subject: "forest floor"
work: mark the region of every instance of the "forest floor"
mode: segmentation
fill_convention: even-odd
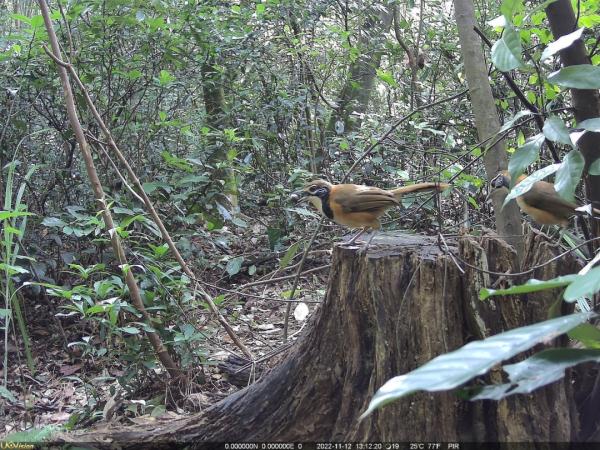
[[[295,342],[325,296],[332,244],[331,239],[317,240],[308,256],[303,270],[318,269],[300,278],[295,301],[291,305],[287,344],[283,338],[287,301],[298,262],[302,252],[298,252],[287,267],[281,269],[281,259],[286,251],[272,252],[266,242],[255,242],[256,231],[249,230],[247,236],[235,236],[226,252],[233,256],[242,255],[256,267],[256,273],[250,278],[247,265],[234,278],[228,275],[219,261],[227,257],[212,243],[199,240],[193,244],[204,248],[204,253],[212,258],[212,264],[206,265],[200,277],[211,295],[229,294],[219,307],[240,339],[252,353],[257,363],[253,366],[233,357],[239,370],[224,370],[233,355],[243,356],[222,327],[205,312],[189,312],[197,321],[196,329],[210,335],[201,347],[205,355],[202,363],[191,361],[184,386],[171,386],[162,369],[157,368],[128,383],[130,390],[124,391],[117,380],[127,373],[124,359],[108,353],[101,355],[86,354],[78,343],[101,344],[103,339],[98,324],[82,321],[80,315],[57,317],[58,307],[45,304],[43,299],[25,297],[25,315],[37,372],[31,373],[24,357],[22,340],[15,344],[13,332],[8,345],[8,369],[9,390],[18,399],[9,406],[0,404],[0,436],[28,429],[68,423],[78,427],[109,421],[125,424],[142,422],[194,413],[210,406],[256,379],[256,375],[277,363]]]

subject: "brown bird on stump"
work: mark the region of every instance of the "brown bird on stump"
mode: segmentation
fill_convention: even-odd
[[[447,183],[425,182],[390,190],[386,190],[370,186],[351,184],[343,184],[335,185],[323,180],[314,180],[305,185],[303,189],[292,194],[292,198],[296,200],[307,199],[319,210],[321,214],[339,224],[352,228],[362,228],[361,232],[354,236],[348,243],[352,243],[364,232],[370,229],[377,230],[381,227],[379,219],[389,208],[399,206],[402,195],[409,193],[430,190],[442,191],[451,186]]]

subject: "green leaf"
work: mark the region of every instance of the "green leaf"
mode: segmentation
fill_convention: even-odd
[[[61,228],[67,224],[62,220],[58,218],[52,217],[47,217],[45,218],[44,218],[41,224],[45,226],[52,227],[61,227]]]
[[[572,201],[574,197],[574,193],[581,178],[585,162],[581,153],[577,150],[573,150],[567,154],[557,171],[554,185],[556,190],[560,196],[570,201]]]
[[[492,48],[492,61],[496,68],[502,72],[506,72],[520,67],[524,65],[521,54],[522,52],[522,48],[519,33],[513,28],[509,26],[505,28],[502,38],[495,43]]]
[[[577,40],[581,38],[584,28],[582,27],[575,31],[566,35],[562,36],[555,41],[549,44],[543,52],[540,61],[543,61],[548,58],[552,56],[558,52],[569,47]]]
[[[515,123],[521,118],[532,114],[532,112],[528,110],[524,110],[517,112],[511,119],[503,124],[498,133],[501,133],[507,130],[512,127],[514,123]]]
[[[588,323],[584,323],[571,330],[568,334],[569,338],[580,341],[585,347],[590,348],[600,349],[600,330],[593,325]]]
[[[531,279],[524,284],[513,286],[509,288],[496,290],[484,288],[480,290],[479,296],[480,300],[484,300],[492,296],[497,296],[516,295],[541,291],[542,290],[550,289],[567,286],[574,280],[576,279],[578,275],[574,274],[572,275],[567,275],[558,277],[547,281],[534,279]]]
[[[31,24],[31,18],[21,14],[12,14],[11,13],[10,18],[14,20],[23,22],[29,24]]]
[[[589,174],[592,175],[596,175],[594,176],[600,175],[600,158],[599,158],[592,162],[592,163],[589,168]]]
[[[600,89],[600,67],[593,66],[588,64],[582,64],[565,67],[548,75],[548,81],[559,86],[567,88],[584,89]]]
[[[503,16],[511,23],[513,23],[512,20],[516,12],[520,11],[523,7],[523,0],[503,0],[501,4],[500,10]]]
[[[11,275],[19,273],[22,274],[29,273],[29,271],[23,267],[15,265],[11,265],[6,263],[0,262],[0,270],[1,270]]]
[[[578,124],[578,128],[582,128],[586,130],[596,132],[600,132],[600,118],[593,118],[582,121]]]
[[[4,211],[0,211],[0,220],[5,220],[9,218],[19,217],[28,216],[34,215],[35,214],[29,212],[15,211],[6,211],[2,210]]]
[[[130,326],[124,326],[126,327],[121,327],[117,328],[117,330],[125,333],[134,335],[136,334],[140,334],[140,330],[138,328]]]
[[[382,69],[376,69],[376,71],[378,78],[385,82],[387,84],[393,87],[397,87],[398,85],[393,76],[391,73],[386,71]]]
[[[158,81],[158,85],[165,86],[169,84],[175,80],[175,78],[169,71],[165,70],[161,70],[159,73]]]
[[[546,349],[521,362],[504,366],[504,370],[509,376],[509,383],[485,387],[479,394],[472,398],[472,400],[481,400],[486,399],[499,400],[512,394],[528,394],[541,387],[562,379],[566,369],[585,362],[600,361],[600,350],[562,348]]]
[[[546,177],[555,172],[560,168],[561,164],[556,163],[545,167],[536,171],[520,182],[517,186],[513,187],[505,199],[504,206],[509,201],[525,193],[531,189],[534,183],[541,180]]]
[[[529,140],[521,147],[516,150],[509,160],[508,168],[513,185],[518,178],[525,170],[525,169],[539,158],[539,151],[544,139],[543,135],[539,134]]]
[[[17,400],[11,392],[3,386],[0,385],[0,397],[4,398],[10,401],[11,402],[17,402]]]
[[[395,377],[389,380],[376,392],[367,409],[359,418],[362,419],[381,406],[414,392],[423,390],[432,392],[453,389],[465,383],[473,378],[484,374],[497,364],[540,343],[556,337],[567,332],[582,323],[597,315],[593,312],[568,315],[501,333],[483,340],[471,342],[457,350],[437,357],[415,370],[403,375]]]
[[[168,165],[178,169],[184,170],[188,172],[192,172],[194,170],[191,164],[187,160],[183,159],[171,154],[167,150],[161,152],[161,156]]]
[[[578,275],[576,279],[568,286],[564,293],[563,297],[565,301],[571,302],[583,297],[590,297],[600,290],[600,267],[596,267],[584,275]]]
[[[233,276],[240,272],[242,265],[244,261],[244,258],[240,256],[241,257],[236,257],[231,259],[227,262],[226,269],[227,273],[231,276]]]
[[[572,141],[567,127],[563,120],[556,116],[550,116],[545,122],[543,128],[543,133],[545,137],[551,141],[561,143],[570,146],[574,148],[574,145]]]
[[[14,448],[20,448],[14,443],[24,443],[28,444],[35,443],[42,443],[45,441],[50,439],[52,435],[59,431],[58,427],[54,425],[48,425],[41,428],[35,428],[24,431],[11,433],[3,437],[3,442],[8,443]]]
[[[280,262],[280,268],[282,269],[288,266],[293,257],[295,256],[298,250],[299,246],[299,242],[295,242],[292,246],[291,245]]]

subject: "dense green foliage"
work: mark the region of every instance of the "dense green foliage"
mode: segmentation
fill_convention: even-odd
[[[289,192],[316,175],[339,181],[371,145],[378,143],[349,177],[354,181],[389,188],[410,181],[450,180],[461,194],[445,196],[444,218],[435,223],[433,202],[403,201],[407,210],[391,211],[392,226],[454,232],[462,225],[477,231],[492,224],[481,157],[487,146],[478,142],[467,94],[451,1],[439,0],[415,6],[414,2],[382,1],[357,2],[268,0],[263,2],[79,0],[49,3],[64,56],[74,67],[120,147],[158,209],[179,250],[199,274],[202,270],[212,280],[256,276],[257,266],[248,262],[248,252],[278,253],[282,269],[301,253],[301,240],[316,214],[287,200]],[[127,366],[119,381],[127,387],[142,382],[159,364],[143,335],[143,330],[157,331],[185,369],[207,363],[206,351],[219,323],[204,326],[201,317],[208,309],[170,254],[156,226],[120,174],[122,170],[111,152],[81,93],[75,88],[75,102],[117,225],[116,231],[126,244],[129,266],[116,267],[106,230],[90,190],[80,153],[67,117],[56,66],[43,49],[49,38],[35,4],[9,1],[0,18],[0,83],[4,89],[0,103],[0,198],[4,198],[2,265],[0,319],[15,314],[24,342],[30,342],[19,304],[24,297],[51,305],[52,316],[81,320],[92,328],[67,345],[79,348],[82,356],[97,361],[116,357]],[[509,169],[513,175],[544,168],[511,195],[516,197],[534,181],[555,172],[559,192],[566,197],[575,197],[584,167],[571,130],[576,126],[569,109],[568,87],[598,89],[598,0],[577,1],[580,27],[571,38],[554,43],[543,8],[516,1],[480,2],[478,17],[483,33],[496,43],[485,52],[493,64],[490,78],[511,156]],[[579,37],[589,46],[592,65],[584,68],[560,68],[558,52]],[[146,307],[156,323],[145,323],[130,301],[122,273],[134,270]],[[533,117],[499,72],[510,71],[525,97],[546,118],[543,130],[537,129]],[[377,142],[389,129],[415,110],[384,140]],[[216,305],[226,302],[225,295],[213,290]],[[224,311],[235,324],[238,312],[232,307]],[[556,145],[554,156],[543,145],[546,139]],[[586,129],[598,130],[598,122],[589,122]],[[571,299],[597,291],[595,286]]]

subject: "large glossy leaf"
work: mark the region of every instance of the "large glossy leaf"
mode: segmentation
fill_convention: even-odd
[[[567,286],[579,276],[575,274],[557,277],[553,279],[544,281],[544,280],[531,279],[524,284],[512,286],[512,287],[504,289],[490,289],[484,288],[480,290],[479,297],[482,301],[492,296],[497,296],[516,295],[535,292],[543,290]]]
[[[550,82],[565,88],[586,89],[600,89],[600,67],[593,66],[588,64],[584,64],[582,65],[576,65],[565,67],[557,71],[550,74],[548,78]]]
[[[555,181],[555,188],[560,196],[570,201],[573,201],[575,189],[581,178],[585,162],[581,153],[577,150],[573,150],[566,155],[557,171]]]
[[[544,137],[541,133],[528,140],[522,147],[521,147],[516,150],[509,160],[508,168],[513,185],[519,176],[524,172],[527,167],[538,159],[540,147],[544,140]]]
[[[564,299],[571,302],[581,297],[590,297],[600,290],[600,267],[596,267],[584,275],[578,275],[566,289],[564,295]]]
[[[517,186],[513,187],[505,199],[504,204],[517,197],[525,193],[530,190],[534,183],[543,179],[555,172],[560,168],[561,164],[552,164],[536,171],[520,182]]]
[[[560,51],[567,48],[573,44],[576,40],[581,38],[584,28],[582,27],[575,31],[566,35],[562,36],[555,41],[549,44],[543,52],[540,60],[543,61],[548,58]]]
[[[583,121],[578,124],[578,128],[582,128],[586,130],[596,132],[600,132],[600,118],[591,118],[593,119],[588,119]]]
[[[504,370],[509,376],[509,383],[486,387],[471,400],[479,400],[486,399],[499,400],[507,396],[515,394],[527,394],[541,387],[563,378],[567,368],[586,362],[600,362],[600,350],[590,349],[555,348],[545,350],[521,362],[504,366]]]
[[[506,72],[515,69],[524,65],[521,54],[522,53],[522,49],[519,32],[510,26],[507,26],[504,31],[502,38],[493,45],[491,55],[493,64],[502,72]]]
[[[545,137],[551,141],[560,143],[574,147],[574,145],[572,141],[567,127],[563,120],[556,116],[550,116],[545,122],[543,128],[543,133]]]
[[[595,316],[594,312],[568,315],[501,333],[483,340],[471,342],[457,350],[437,357],[424,365],[409,373],[390,379],[376,392],[367,409],[362,415],[361,420],[376,409],[390,402],[417,391],[439,391],[453,389],[475,377],[484,374],[497,364],[544,341],[554,338],[568,331]]]

